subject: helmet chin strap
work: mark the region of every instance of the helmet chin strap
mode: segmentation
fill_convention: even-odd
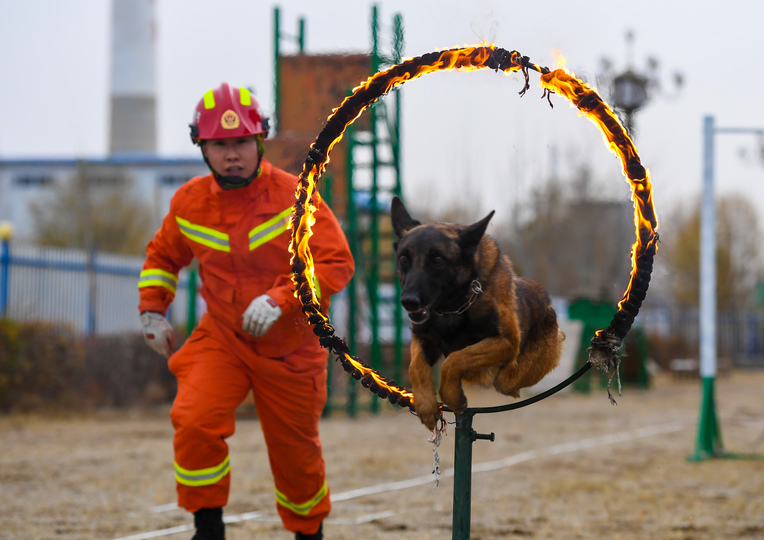
[[[257,164],[253,173],[247,177],[228,175],[222,175],[213,168],[202,148],[202,155],[205,162],[212,173],[217,183],[224,189],[235,189],[249,186],[253,182],[255,178],[259,177],[262,171],[261,162],[264,152],[264,146],[261,137],[257,138],[259,154]]]

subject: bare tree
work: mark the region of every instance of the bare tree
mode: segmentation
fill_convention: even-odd
[[[151,235],[151,212],[132,192],[129,179],[123,174],[107,168],[86,166],[82,164],[71,178],[56,185],[51,196],[31,204],[30,209],[35,221],[36,240],[42,245],[88,249],[127,254],[142,254]]]
[[[534,190],[528,203],[528,217],[514,226],[511,235],[498,239],[505,251],[509,253],[519,274],[538,280],[554,295],[573,297],[581,296],[616,302],[620,300],[629,278],[630,268],[630,247],[634,240],[633,206],[625,197],[619,200],[603,198],[589,167],[584,165],[576,170],[573,177],[564,181],[553,178]]]
[[[511,214],[512,223],[502,222],[495,218],[489,233],[500,245],[504,253],[509,255],[518,274],[540,281],[553,296],[584,297],[615,302],[620,301],[629,279],[631,268],[630,250],[635,238],[633,204],[628,200],[629,190],[624,180],[620,198],[613,198],[614,188],[595,179],[589,166],[584,164],[575,169],[571,177],[562,179],[555,176],[539,183],[526,200],[515,202]],[[433,195],[418,207],[412,202],[417,218],[423,221],[442,221],[465,224],[473,223],[486,214],[477,210],[479,206],[475,192],[466,191],[458,202],[442,205],[434,210]]]
[[[717,209],[717,305],[720,310],[744,309],[750,307],[757,282],[762,276],[761,237],[755,209],[747,199],[740,195],[730,195],[720,198]],[[699,306],[700,212],[700,203],[691,206],[689,211],[676,208],[671,214],[669,230],[676,231],[670,236],[665,233],[662,237],[662,250],[667,265],[671,291],[677,302],[685,306]]]

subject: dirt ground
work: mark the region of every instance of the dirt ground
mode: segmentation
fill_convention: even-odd
[[[700,404],[699,380],[678,381],[660,374],[649,391],[627,388],[615,407],[609,404],[604,390],[596,389],[589,395],[566,393],[516,411],[475,416],[474,428],[480,433],[495,432],[496,442],[477,440],[473,445],[471,539],[764,539],[764,459],[717,459],[689,463],[686,458],[694,452]],[[167,409],[126,413],[102,412],[88,417],[16,416],[0,418],[0,538],[43,539],[191,538],[189,515],[174,507],[171,432]],[[443,473],[440,486],[434,490],[432,445],[427,442],[428,433],[409,412],[387,405],[377,417],[365,413],[352,420],[338,412],[322,422],[322,437],[334,509],[324,528],[326,539],[451,539],[453,499],[453,425],[439,448]],[[290,539],[276,518],[273,488],[257,419],[240,419],[235,437],[230,438],[233,486],[226,516],[238,520],[227,525],[228,540],[260,538]],[[716,380],[716,405],[726,451],[764,454],[764,371],[737,371]],[[481,391],[469,393],[471,406],[504,403],[497,393]]]

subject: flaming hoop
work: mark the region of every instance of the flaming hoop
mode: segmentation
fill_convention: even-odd
[[[532,63],[518,52],[484,45],[433,52],[407,60],[375,74],[360,85],[335,109],[310,149],[299,179],[290,225],[292,236],[289,247],[296,296],[321,345],[335,353],[343,368],[379,397],[414,411],[413,394],[382,376],[351,354],[346,342],[335,334],[335,330],[319,305],[314,285],[314,264],[309,245],[316,208],[313,203],[316,184],[328,164],[330,150],[341,139],[346,128],[362,114],[365,109],[397,86],[428,73],[451,69],[476,70],[487,68],[508,73],[521,71],[526,81],[519,95],[523,96],[530,87],[529,70],[538,71],[545,96],[551,103],[551,94],[559,93],[599,127],[608,146],[621,160],[623,172],[631,187],[635,213],[636,241],[632,247],[632,269],[625,293],[609,326],[596,332],[591,341],[589,363],[611,374],[608,385],[608,395],[614,403],[609,386],[618,374],[620,360],[618,354],[622,341],[631,327],[646,296],[658,242],[657,225],[648,171],[642,165],[633,142],[614,113],[593,88],[561,69],[551,70]]]

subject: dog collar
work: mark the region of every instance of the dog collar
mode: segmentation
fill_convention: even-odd
[[[471,282],[470,287],[471,293],[469,298],[461,307],[454,311],[444,312],[440,313],[433,310],[433,313],[439,316],[442,316],[450,314],[461,314],[471,307],[471,305],[475,302],[477,298],[483,291],[481,284],[477,278]]]

